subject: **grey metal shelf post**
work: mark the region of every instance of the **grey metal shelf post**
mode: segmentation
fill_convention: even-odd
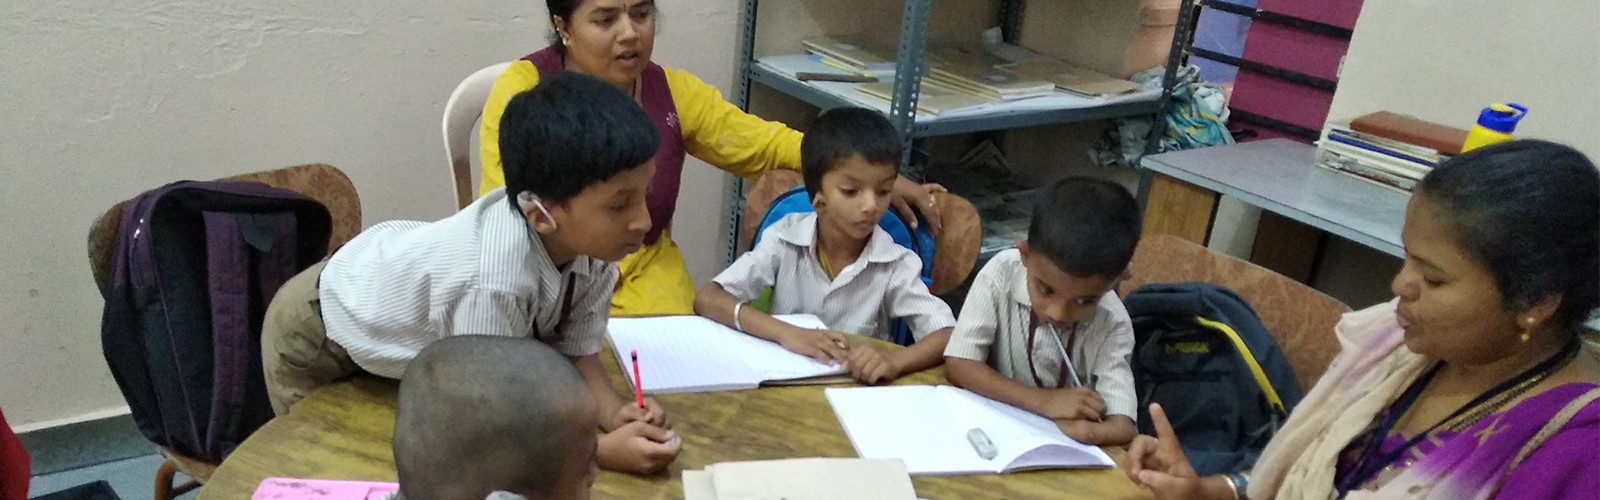
[[[911,174],[911,160],[913,155],[916,126],[917,106],[922,79],[926,72],[925,53],[928,26],[930,21],[932,0],[903,0],[903,11],[896,57],[896,73],[890,111],[890,119],[900,134],[903,152],[900,167],[902,173]]]
[[[1162,91],[1158,107],[1153,118],[1144,153],[1146,156],[1160,153],[1160,142],[1165,132],[1165,105],[1172,99],[1178,70],[1187,60],[1186,48],[1190,43],[1199,16],[1199,12],[1194,0],[1182,0],[1171,46],[1162,81]],[[1155,172],[1136,163],[1130,166],[1139,173],[1139,182],[1137,187],[1136,198],[1139,206],[1143,211],[1148,203],[1149,192]]]
[[[738,71],[734,100],[735,105],[748,112],[750,107],[751,73],[751,63],[754,57],[755,33],[759,0],[745,0],[743,8],[743,16],[741,44],[739,49],[740,71]],[[737,258],[738,246],[738,233],[744,207],[744,178],[735,176],[728,189],[729,216],[725,218],[725,265],[731,264]]]

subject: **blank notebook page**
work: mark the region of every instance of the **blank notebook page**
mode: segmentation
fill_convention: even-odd
[[[910,475],[997,472],[1002,464],[997,460],[983,460],[966,439],[967,429],[958,428],[958,423],[953,421],[942,397],[930,386],[892,386],[860,388],[827,388],[825,394],[861,458],[902,459]]]
[[[637,350],[644,393],[653,394],[747,389],[757,387],[763,380],[823,375],[840,370],[788,351],[777,344],[742,333],[700,316],[668,316],[645,318],[613,318],[608,325],[609,336],[620,365],[630,384],[634,384],[630,353]],[[779,316],[780,320],[820,326],[821,322],[813,316]]]
[[[1065,435],[1052,420],[1016,407],[980,396],[974,393],[953,386],[938,386],[937,390],[951,412],[953,419],[966,427],[981,427],[999,451],[995,459],[1007,467],[1068,466],[1112,466],[1113,462],[1097,447],[1080,443]]]

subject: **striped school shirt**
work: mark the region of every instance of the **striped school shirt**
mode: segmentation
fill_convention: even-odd
[[[599,352],[609,314],[609,304],[616,277],[616,265],[582,255],[558,270],[538,237],[502,189],[493,190],[453,216],[435,222],[395,221],[380,223],[362,232],[332,256],[319,279],[321,310],[329,339],[345,348],[359,367],[377,375],[399,379],[407,363],[431,342],[448,336],[474,334],[538,338],[567,356],[587,356]]]
[[[795,213],[784,217],[767,228],[758,244],[713,280],[740,301],[747,302],[759,298],[767,287],[772,287],[772,314],[815,314],[832,330],[888,340],[893,319],[904,318],[914,338],[919,340],[930,333],[954,326],[955,320],[948,305],[931,294],[920,278],[921,261],[912,251],[896,243],[882,228],[875,228],[860,256],[840,270],[831,281],[820,267],[816,247],[817,214],[813,213]]]
[[[1046,388],[1088,386],[1105,400],[1107,415],[1124,415],[1137,421],[1137,403],[1130,362],[1134,345],[1133,331],[1128,313],[1114,291],[1105,293],[1090,317],[1067,328],[1058,329],[1044,322],[1031,323],[1032,306],[1027,287],[1027,272],[1016,249],[998,253],[976,276],[944,355],[986,363],[1002,375],[1026,385]],[[1069,352],[1073,363],[1070,370],[1064,369],[1062,351]],[[1028,327],[1035,323],[1033,342],[1029,345]],[[1061,372],[1068,372],[1067,381],[1060,377]],[[1080,380],[1069,380],[1074,371]]]

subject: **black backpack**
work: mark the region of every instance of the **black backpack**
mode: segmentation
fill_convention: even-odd
[[[323,204],[296,192],[256,183],[223,181],[182,181],[146,192],[131,200],[123,211],[111,260],[109,280],[101,291],[105,301],[102,328],[103,353],[142,433],[154,443],[191,457],[217,463],[273,415],[264,387],[260,340],[264,311],[279,287],[289,278],[325,257],[332,219]]]
[[[1161,404],[1191,464],[1201,476],[1249,469],[1301,397],[1298,383],[1285,356],[1248,304],[1227,288],[1211,284],[1194,282],[1170,284],[1149,284],[1136,289],[1124,301],[1134,327],[1136,343],[1131,363],[1139,402],[1140,432],[1154,435],[1148,412],[1149,403]]]

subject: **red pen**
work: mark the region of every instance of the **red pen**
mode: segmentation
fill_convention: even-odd
[[[637,351],[631,349],[630,354],[632,362],[634,385],[637,405],[641,410],[645,409],[642,392],[642,382],[640,378],[640,374]]]

